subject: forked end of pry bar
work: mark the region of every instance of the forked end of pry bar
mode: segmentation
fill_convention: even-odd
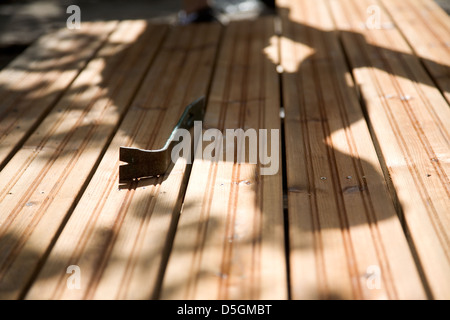
[[[195,121],[200,121],[203,119],[205,108],[205,97],[201,97],[186,107],[182,115],[173,130],[169,138],[162,149],[154,150],[145,150],[136,148],[120,147],[119,156],[120,161],[127,162],[128,164],[119,166],[119,183],[124,183],[146,177],[158,176],[164,174],[170,166],[172,149],[175,143],[173,139],[178,129],[190,129],[193,125]]]

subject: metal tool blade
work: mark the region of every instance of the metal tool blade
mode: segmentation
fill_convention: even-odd
[[[187,106],[163,148],[156,150],[147,150],[135,148],[124,147],[120,147],[119,157],[120,161],[127,162],[128,164],[119,166],[119,183],[123,183],[144,177],[158,176],[164,174],[170,166],[172,149],[178,142],[174,140],[176,134],[178,129],[190,129],[193,125],[195,121],[200,121],[203,119],[205,110],[205,97],[203,96]]]

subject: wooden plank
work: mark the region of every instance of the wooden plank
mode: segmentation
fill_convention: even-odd
[[[105,45],[77,78],[64,96],[16,154],[0,174],[0,297],[6,299],[16,298],[21,296],[36,269],[45,257],[54,240],[58,235],[59,229],[68,217],[85,186],[124,114],[127,110],[166,31],[165,27],[147,25],[146,21],[125,21],[120,23]]]
[[[403,213],[406,228],[412,246],[416,252],[432,297],[438,299],[448,299],[450,295],[450,222],[448,214],[450,206],[450,187],[448,175],[450,168],[450,153],[449,143],[450,111],[447,103],[438,90],[434,86],[421,64],[397,29],[393,28],[374,30],[360,27],[366,19],[366,8],[372,3],[367,0],[355,1],[354,0],[330,1],[332,11],[338,27],[341,31],[343,45],[353,69],[353,75],[365,101],[374,137],[378,143],[379,152],[384,159],[386,172],[395,188],[395,196]],[[388,15],[381,11],[382,25],[392,25]]]
[[[283,94],[286,113],[285,124],[288,200],[289,207],[291,291],[293,299],[424,299],[425,294],[419,275],[384,180],[382,171],[342,52],[325,1],[297,1],[279,0],[278,4],[282,17],[281,59],[283,70]]]
[[[450,103],[450,20],[448,15],[435,1],[429,0],[381,0],[382,4],[407,40],[415,53],[419,56],[449,103]]]
[[[221,26],[205,24],[176,28],[171,31],[164,42],[127,115],[107,151],[86,191],[77,206],[26,298],[31,299],[142,299],[156,298],[161,282],[161,277],[172,241],[190,167],[180,158],[165,176],[158,178],[143,179],[139,182],[118,187],[119,146],[130,146],[148,149],[157,149],[162,147],[186,105],[207,93],[221,32]],[[70,274],[65,274],[69,265],[79,265],[82,274],[80,290],[69,290],[66,284]]]
[[[260,175],[261,162],[252,165],[249,159],[239,164],[235,161],[226,161],[226,154],[237,149],[229,148],[223,151],[223,159],[202,158],[202,151],[215,146],[221,151],[219,140],[210,143],[205,142],[202,147],[198,146],[173,247],[164,279],[161,295],[161,299],[286,299],[288,294],[284,242],[281,169],[274,175]],[[280,129],[278,76],[275,67],[278,60],[277,51],[277,39],[274,35],[273,17],[254,21],[232,22],[226,29],[216,69],[203,129],[217,129],[224,133],[226,129]],[[241,145],[236,146],[247,150],[254,146],[249,143],[245,147]],[[276,140],[275,151],[280,151],[279,140]],[[275,154],[273,161],[281,160]]]
[[[86,23],[81,30],[72,30],[64,29],[41,38],[8,66],[0,72],[0,171],[8,161],[61,97],[69,85],[76,77],[94,55],[117,24],[116,22],[98,22],[94,23]]]

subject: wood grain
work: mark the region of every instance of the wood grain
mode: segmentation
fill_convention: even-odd
[[[290,239],[291,282],[292,298],[297,299],[424,299],[425,294],[420,278],[385,183],[380,165],[342,52],[325,1],[277,1],[282,10],[283,27],[281,45],[283,73],[283,94],[286,113],[285,125]],[[377,275],[380,281],[376,282]]]
[[[424,65],[448,102],[450,103],[450,19],[447,14],[435,1],[427,0],[410,0],[406,1],[396,0],[381,0],[381,4],[385,7],[388,13],[392,18],[399,30],[403,34],[416,55],[422,59]]]
[[[0,73],[0,299],[402,299],[450,299],[450,147],[449,77],[448,72],[450,18],[429,0],[277,0],[279,16],[230,23],[224,30],[217,23],[170,28],[139,21],[84,23],[81,31],[64,30],[44,37]],[[278,172],[269,176],[260,172],[267,157],[241,162],[225,156],[241,151],[249,152],[261,137],[261,132],[238,146],[226,147],[227,139],[198,142],[193,166],[180,158],[165,175],[118,185],[119,146],[155,149],[162,147],[185,106],[202,95],[209,96],[202,135],[216,129],[225,135],[227,129],[273,129],[279,131],[271,161],[278,161]],[[70,280],[69,266],[81,267],[81,289],[72,290],[67,285]],[[372,4],[381,10],[379,28],[372,29],[367,23]],[[203,158],[205,152],[216,146],[220,159]]]
[[[286,299],[288,295],[284,246],[281,169],[274,175],[260,175],[261,162],[251,164],[249,159],[241,163],[226,160],[226,155],[236,149],[228,148],[222,152],[223,160],[202,159],[201,154],[210,144],[205,142],[198,152],[193,166],[173,247],[164,279],[161,295],[161,299]],[[226,29],[219,56],[205,118],[204,129],[217,129],[224,133],[226,129],[280,129],[278,76],[275,69],[278,61],[277,44],[272,17],[253,21],[232,22]],[[249,144],[235,147],[248,150]],[[277,140],[278,152],[280,146]]]
[[[167,174],[158,178],[150,178],[124,185],[118,185],[119,146],[130,146],[148,149],[157,149],[163,146],[184,109],[190,102],[207,93],[222,28],[217,25],[197,25],[172,29],[163,44],[128,113],[108,149],[96,172],[56,244],[26,299],[145,299],[154,298],[158,295],[161,279],[177,222],[190,168],[181,157],[169,170]],[[71,290],[65,285],[70,274],[66,274],[66,268],[70,265],[79,265],[82,273],[81,290]]]
[[[0,173],[0,298],[9,299],[20,297],[37,268],[48,252],[62,225],[68,217],[96,167],[103,152],[123,115],[127,110],[164,35],[166,28],[153,27],[142,21],[125,21],[120,23],[105,45],[72,84],[68,91],[55,106],[40,125]]]
[[[87,22],[82,30],[72,30],[64,29],[41,38],[8,66],[0,72],[0,171],[8,161],[59,100],[68,87],[99,49],[118,22],[99,22],[93,23]]]
[[[385,174],[392,183],[392,192],[402,213],[407,234],[424,274],[424,278],[432,298],[447,300],[450,296],[450,220],[448,216],[450,205],[450,187],[448,175],[450,168],[449,136],[450,112],[448,105],[399,31],[393,27],[376,30],[363,28],[366,17],[366,8],[372,3],[369,1],[330,1],[332,11],[338,27],[341,31],[342,42],[349,60],[355,80],[365,102],[368,115],[380,155],[385,160]],[[388,15],[381,11],[382,25],[393,25]]]

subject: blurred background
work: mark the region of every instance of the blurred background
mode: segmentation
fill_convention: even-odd
[[[179,13],[182,8],[182,0],[0,0],[0,69],[5,66],[41,35],[65,26],[67,18],[71,15],[66,13],[67,6],[78,5],[81,10],[81,21],[140,19],[154,20],[156,22],[175,24]],[[210,0],[221,22],[226,22],[232,20],[246,19],[265,14],[273,13],[272,7],[275,0]],[[450,13],[450,0],[434,0],[448,13]]]

